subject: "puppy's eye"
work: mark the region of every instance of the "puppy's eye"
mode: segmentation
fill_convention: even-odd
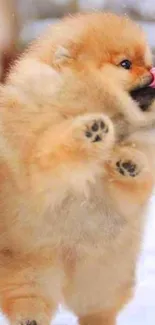
[[[123,68],[129,70],[132,66],[132,65],[131,61],[127,60],[123,60],[120,64]]]

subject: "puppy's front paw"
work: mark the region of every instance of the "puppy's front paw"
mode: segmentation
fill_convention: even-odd
[[[104,138],[105,134],[109,132],[109,128],[107,122],[106,124],[103,118],[97,118],[99,119],[95,119],[88,121],[89,122],[85,125],[86,129],[85,132],[85,136],[92,142],[96,142],[103,141],[103,136]]]
[[[80,144],[82,148],[87,148],[87,149],[90,154],[100,152],[102,156],[104,155],[107,150],[108,152],[110,148],[112,148],[114,141],[114,130],[113,125],[109,118],[106,116],[102,114],[85,114],[87,115],[77,117],[74,121],[73,132],[73,137],[79,142],[80,139]]]
[[[138,150],[129,146],[123,147],[119,146],[121,147],[116,147],[111,156],[111,158],[108,162],[107,166],[106,166],[112,177],[112,179],[118,179],[123,181],[135,179],[141,179],[147,175],[150,169],[149,168],[147,157],[141,152]]]
[[[116,162],[116,167],[119,173],[123,175],[124,176],[135,177],[140,173],[140,169],[138,165],[131,160],[120,160]]]

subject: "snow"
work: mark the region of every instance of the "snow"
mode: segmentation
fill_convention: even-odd
[[[143,244],[142,249],[137,268],[137,285],[134,298],[130,303],[123,311],[118,318],[118,322],[117,325],[151,325],[155,324],[155,212],[155,195],[151,200],[150,204],[147,218]],[[78,323],[77,318],[67,310],[60,306],[58,312],[53,320],[52,325],[77,325]],[[9,325],[4,317],[4,316],[0,316],[0,325]]]

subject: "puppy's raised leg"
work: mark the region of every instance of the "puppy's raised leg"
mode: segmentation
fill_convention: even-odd
[[[108,187],[116,203],[125,213],[128,209],[128,212],[134,211],[141,206],[146,205],[148,200],[151,195],[153,188],[153,174],[150,167],[149,162],[145,154],[138,150],[130,146],[120,147],[116,147],[109,161],[106,165],[107,175],[107,179],[106,179]],[[126,208],[129,207],[129,209]]]
[[[85,185],[87,181],[93,181],[95,176],[103,173],[103,161],[108,159],[110,150],[114,143],[114,132],[112,123],[108,117],[102,114],[88,114],[81,116],[79,116],[73,119],[63,121],[62,123],[51,128],[51,127],[42,134],[35,147],[31,160],[33,167],[33,173],[35,167],[37,172],[39,169],[39,175],[43,175],[45,181],[45,175],[48,175],[48,180],[54,184],[60,185],[59,189],[59,193],[62,187],[64,188],[73,186],[76,189],[83,189],[83,185]],[[55,185],[55,193],[57,187]]]

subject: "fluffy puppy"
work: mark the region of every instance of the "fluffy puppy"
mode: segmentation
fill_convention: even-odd
[[[137,104],[138,96],[132,93],[133,100],[130,93],[135,89],[148,86],[152,81],[150,70],[152,66],[150,52],[143,33],[138,26],[128,19],[109,14],[94,13],[87,15],[79,15],[65,19],[57,25],[49,29],[21,58],[8,77],[6,84],[1,90],[0,141],[0,207],[1,211],[0,226],[1,231],[0,244],[0,298],[3,311],[8,317],[12,325],[49,325],[51,316],[55,311],[59,302],[64,301],[79,317],[80,325],[115,325],[117,314],[132,294],[135,277],[135,268],[140,245],[145,213],[153,185],[153,164],[143,150],[144,136],[136,136],[136,132],[150,131],[152,121],[155,116],[153,106],[147,104],[146,112],[141,110],[141,105]],[[133,147],[133,139],[129,139],[130,134],[134,135],[134,144],[138,148]]]

